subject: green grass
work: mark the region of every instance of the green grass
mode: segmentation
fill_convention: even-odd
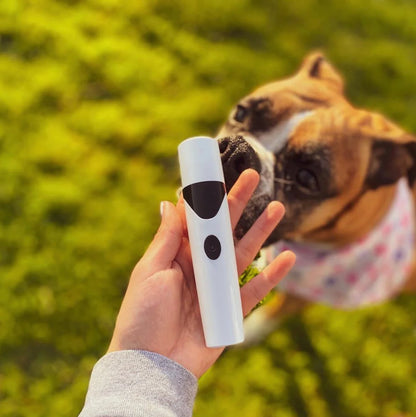
[[[236,100],[261,83],[291,75],[309,50],[321,48],[345,76],[347,96],[358,106],[379,110],[407,129],[415,132],[416,4],[409,0],[330,1],[204,0],[78,1],[60,0],[3,0],[0,4],[0,411],[2,417],[74,416],[81,410],[92,365],[105,352],[131,269],[145,249],[159,223],[159,201],[174,198],[179,179],[175,148],[182,139],[199,134],[214,135]],[[400,413],[416,415],[415,329],[416,301],[409,295],[384,305],[356,312],[337,312],[317,306],[286,323],[259,346],[246,350],[230,349],[201,381],[195,409],[195,416],[341,416],[393,417]]]

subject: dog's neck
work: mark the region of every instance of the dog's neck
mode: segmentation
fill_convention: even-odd
[[[413,256],[415,236],[415,222],[413,197],[407,185],[406,180],[402,179],[398,185],[396,194],[389,209],[382,219],[366,234],[358,238],[352,243],[337,248],[329,247],[324,247],[320,244],[312,244],[282,241],[265,249],[264,253],[266,263],[270,263],[281,251],[292,250],[298,257],[295,265],[284,280],[278,286],[285,291],[313,301],[321,302],[342,308],[353,308],[382,301],[387,299],[400,290],[409,274],[413,260]],[[364,220],[371,220],[368,216]]]
[[[329,229],[323,229],[311,234],[306,238],[300,236],[293,239],[294,241],[334,248],[341,247],[353,243],[366,235],[378,225],[388,212],[394,200],[397,190],[397,184],[391,186],[381,187],[377,190],[367,191],[358,201],[352,210],[348,211],[336,222],[335,226]]]

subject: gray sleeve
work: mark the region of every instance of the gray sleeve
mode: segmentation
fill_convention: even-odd
[[[195,376],[179,364],[161,355],[152,352],[137,350],[126,350],[110,353],[101,358],[94,366],[91,377],[84,407],[79,417],[178,417],[191,417],[197,388],[197,380]]]

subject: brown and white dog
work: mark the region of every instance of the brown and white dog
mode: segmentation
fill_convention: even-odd
[[[294,271],[281,284],[287,298],[279,307],[265,305],[250,318],[256,329],[248,327],[249,339],[260,335],[271,328],[276,319],[308,302],[321,302],[341,308],[354,308],[386,300],[406,289],[416,289],[413,267],[414,215],[414,194],[411,190],[416,178],[416,139],[379,114],[353,107],[343,95],[343,79],[321,53],[313,53],[304,60],[299,71],[290,78],[268,84],[257,89],[239,102],[218,134],[227,189],[231,187],[244,169],[253,168],[261,174],[260,183],[236,228],[237,237],[241,237],[271,200],[280,200],[286,208],[286,216],[264,245],[270,256],[286,248],[294,250],[298,258]]]

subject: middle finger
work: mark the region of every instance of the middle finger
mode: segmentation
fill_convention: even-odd
[[[244,271],[247,266],[251,263],[265,241],[276,227],[284,215],[285,211],[283,204],[274,200],[267,207],[240,241],[236,245],[236,251],[237,267],[239,275]]]

